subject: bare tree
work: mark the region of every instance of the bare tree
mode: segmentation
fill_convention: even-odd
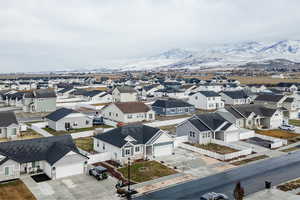
[[[235,200],[243,200],[244,195],[245,191],[244,193],[244,188],[242,187],[240,182],[239,181],[236,185],[235,189],[234,190],[234,196]]]

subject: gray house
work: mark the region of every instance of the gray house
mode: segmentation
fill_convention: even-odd
[[[165,156],[172,155],[174,151],[174,141],[172,137],[165,131],[161,130],[157,128],[147,126],[145,125],[140,124],[136,125],[128,125],[113,129],[104,133],[99,134],[94,137],[94,150],[98,152],[110,154],[111,159],[122,163],[127,161],[127,158],[136,159],[142,159],[149,158],[149,159],[160,156]]]
[[[32,175],[37,174],[45,173],[49,178],[54,179],[61,178],[78,174],[82,174],[86,171],[86,167],[88,158],[84,155],[80,154],[70,135],[65,135],[61,136],[56,136],[24,140],[20,140],[0,143],[0,181],[4,181],[19,178],[23,175],[30,174]]]
[[[71,109],[65,108],[61,108],[49,114],[46,118],[49,127],[54,130],[59,131],[64,131],[72,129],[87,128],[91,127],[93,126],[92,121],[93,120],[84,114]]]
[[[156,114],[161,115],[167,116],[180,115],[193,113],[195,111],[195,107],[192,105],[182,100],[174,99],[160,99],[162,100],[157,100],[152,104],[152,108],[155,112]]]
[[[31,92],[29,92],[24,95],[23,102],[23,111],[26,112],[52,112],[56,110],[56,94],[53,90],[45,89],[39,89]]]
[[[7,112],[0,112],[0,138],[14,138],[18,136],[19,136],[20,132],[20,127],[18,121],[17,121],[15,113],[10,111],[5,111]]]

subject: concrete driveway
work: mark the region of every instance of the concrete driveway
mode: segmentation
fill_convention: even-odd
[[[175,155],[169,156],[160,157],[155,160],[162,161],[164,161],[164,164],[170,167],[177,167],[177,170],[183,173],[191,175],[197,178],[203,177],[217,173],[235,167],[225,162],[224,162],[211,158],[208,157],[195,152],[190,151],[182,148],[176,148],[175,151]]]
[[[22,178],[23,181],[32,192],[37,199],[46,200],[59,200],[57,199],[65,200],[69,200],[73,199],[80,200],[92,200],[97,199],[97,200],[101,199],[105,200],[110,199],[121,199],[115,195],[115,185],[117,182],[115,178],[109,177],[107,180],[99,181],[92,177],[87,175],[77,175],[75,176],[71,176],[66,178],[55,180],[45,181],[47,182],[36,183],[32,178],[28,176],[29,177]]]

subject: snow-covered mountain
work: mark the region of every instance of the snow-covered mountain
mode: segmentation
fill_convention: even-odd
[[[276,63],[281,60],[289,60],[293,62],[300,62],[300,40],[283,40],[270,43],[253,41],[249,41],[232,44],[227,44],[196,51],[197,50],[179,49],[172,49],[153,56],[132,60],[118,66],[117,68],[122,71],[133,70],[144,70],[159,69],[174,68],[217,67],[231,67],[244,65],[253,62],[261,62],[278,59]]]

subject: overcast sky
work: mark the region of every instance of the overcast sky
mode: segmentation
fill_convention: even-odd
[[[284,39],[300,39],[300,30],[299,26],[300,18],[300,0],[77,0],[0,0],[0,72],[33,71],[40,71],[61,69],[82,68],[90,66],[100,66],[113,60],[155,55],[171,48],[199,48],[216,44],[236,42],[247,40],[272,41]]]

